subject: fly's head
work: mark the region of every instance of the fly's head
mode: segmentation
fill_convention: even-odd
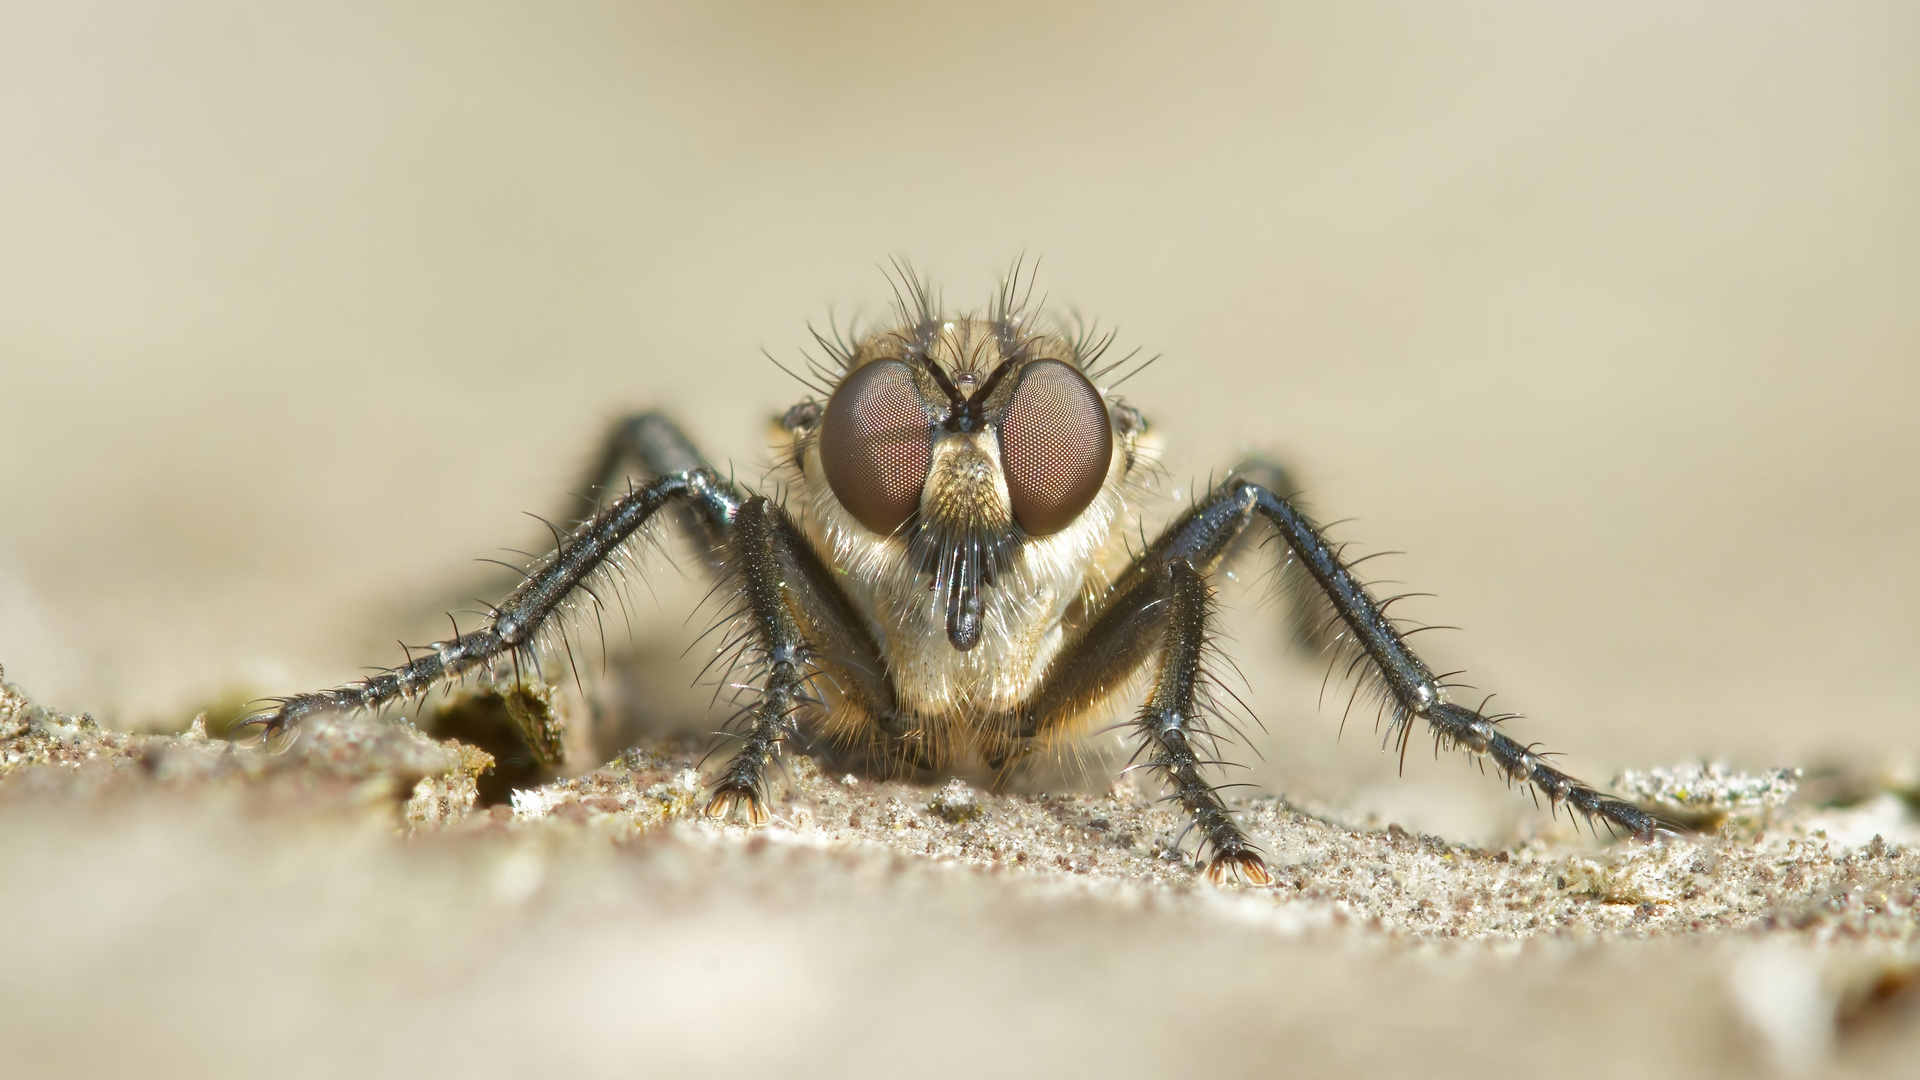
[[[1052,569],[1078,583],[1112,529],[1144,426],[1138,413],[1103,394],[1089,376],[1099,350],[1057,334],[1028,332],[1019,313],[942,318],[922,311],[905,325],[832,350],[838,364],[826,403],[808,402],[790,411],[784,425],[793,433],[802,479],[838,541],[835,561],[843,567],[902,565],[918,575],[943,608],[946,637],[954,650],[969,651],[980,641],[991,591],[1023,588],[1023,570],[1043,551]]]

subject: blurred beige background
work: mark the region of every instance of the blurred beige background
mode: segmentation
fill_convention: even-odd
[[[545,538],[519,511],[554,512],[607,419],[638,405],[671,407],[714,455],[758,476],[765,418],[799,393],[760,353],[795,359],[810,320],[881,308],[884,258],[902,254],[971,305],[1017,253],[1039,256],[1052,301],[1121,326],[1123,342],[1167,357],[1126,389],[1161,432],[1177,487],[1263,445],[1296,461],[1322,518],[1356,518],[1339,535],[1408,555],[1371,565],[1437,597],[1406,613],[1466,630],[1421,638],[1438,668],[1465,667],[1582,776],[1707,754],[1745,765],[1894,762],[1920,753],[1912,680],[1920,548],[1920,10],[1908,4],[1302,5],[719,3],[692,5],[450,3],[11,3],[0,11],[0,660],[39,699],[125,724],[172,722],[211,698],[331,685],[435,632],[437,606],[504,585],[468,560]],[[1439,830],[1484,827],[1446,797],[1523,803],[1454,763],[1410,762],[1402,783],[1361,726],[1336,744],[1337,709],[1316,709],[1317,670],[1279,658],[1267,613],[1242,595],[1233,624],[1268,734],[1260,779],[1288,790],[1324,783]],[[666,571],[638,649],[677,654],[695,591]]]

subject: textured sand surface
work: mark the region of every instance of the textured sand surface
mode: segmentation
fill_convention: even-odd
[[[546,1071],[610,1076],[749,1066],[802,1075],[876,1074],[906,1068],[927,1075],[1151,1074],[1195,1066],[1333,1075],[1415,1068],[1440,1076],[1482,1075],[1491,1039],[1504,1062],[1573,1058],[1582,1074],[1741,1076],[1766,1067],[1789,1073],[1905,1076],[1920,1039],[1920,830],[1905,799],[1887,792],[1845,808],[1786,805],[1701,835],[1602,848],[1536,840],[1493,851],[1349,823],[1268,797],[1239,807],[1278,872],[1274,887],[1211,886],[1173,846],[1178,818],[1123,782],[1102,796],[1002,795],[828,776],[796,755],[769,827],[706,822],[688,748],[635,749],[605,767],[477,809],[475,780],[492,759],[399,723],[316,723],[291,750],[277,755],[205,737],[129,735],[36,707],[9,685],[0,699],[0,906],[13,921],[0,1014],[12,1075],[521,1075]]]

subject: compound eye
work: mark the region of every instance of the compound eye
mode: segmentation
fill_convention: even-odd
[[[1103,485],[1112,457],[1112,431],[1101,395],[1076,367],[1054,359],[1028,363],[1001,420],[1000,435],[1002,461],[1015,519],[1029,535],[1047,535],[1066,527],[1089,505]]]
[[[860,523],[878,534],[892,534],[918,509],[930,466],[931,423],[908,366],[900,361],[884,360],[865,364],[844,379],[831,396],[822,419],[820,446],[822,467],[835,497]]]

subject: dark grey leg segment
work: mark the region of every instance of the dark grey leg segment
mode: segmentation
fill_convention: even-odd
[[[783,588],[775,519],[780,513],[766,498],[749,498],[736,517],[729,544],[745,607],[741,613],[751,624],[751,633],[732,669],[745,665],[754,672],[758,698],[734,719],[746,721],[741,746],[719,778],[705,812],[711,817],[726,817],[743,804],[753,824],[763,824],[770,818],[766,806],[766,772],[783,741],[798,734],[794,716],[802,707],[819,699],[809,685],[816,673],[813,651],[806,641]]]
[[[1243,876],[1255,884],[1268,884],[1271,879],[1254,846],[1242,832],[1201,770],[1217,753],[1201,696],[1205,676],[1202,660],[1207,645],[1214,606],[1213,593],[1203,575],[1184,559],[1176,559],[1167,566],[1167,611],[1160,669],[1135,726],[1153,748],[1148,763],[1165,777],[1211,853],[1207,875],[1217,882]]]
[[[629,463],[638,465],[647,476],[656,477],[710,467],[704,458],[672,421],[658,413],[644,413],[622,419],[608,432],[601,449],[586,477],[586,488],[594,493],[607,488],[620,479]]]
[[[376,710],[398,699],[415,700],[443,683],[483,667],[491,672],[497,664],[536,665],[535,648],[542,630],[573,594],[616,556],[624,543],[666,505],[684,501],[715,528],[725,529],[742,501],[732,487],[706,469],[664,476],[640,490],[618,497],[572,531],[509,597],[493,610],[487,624],[478,630],[425,646],[424,654],[406,664],[349,685],[281,699],[275,708],[249,717],[240,725],[258,727],[268,739],[293,730],[308,716],[323,712]]]

